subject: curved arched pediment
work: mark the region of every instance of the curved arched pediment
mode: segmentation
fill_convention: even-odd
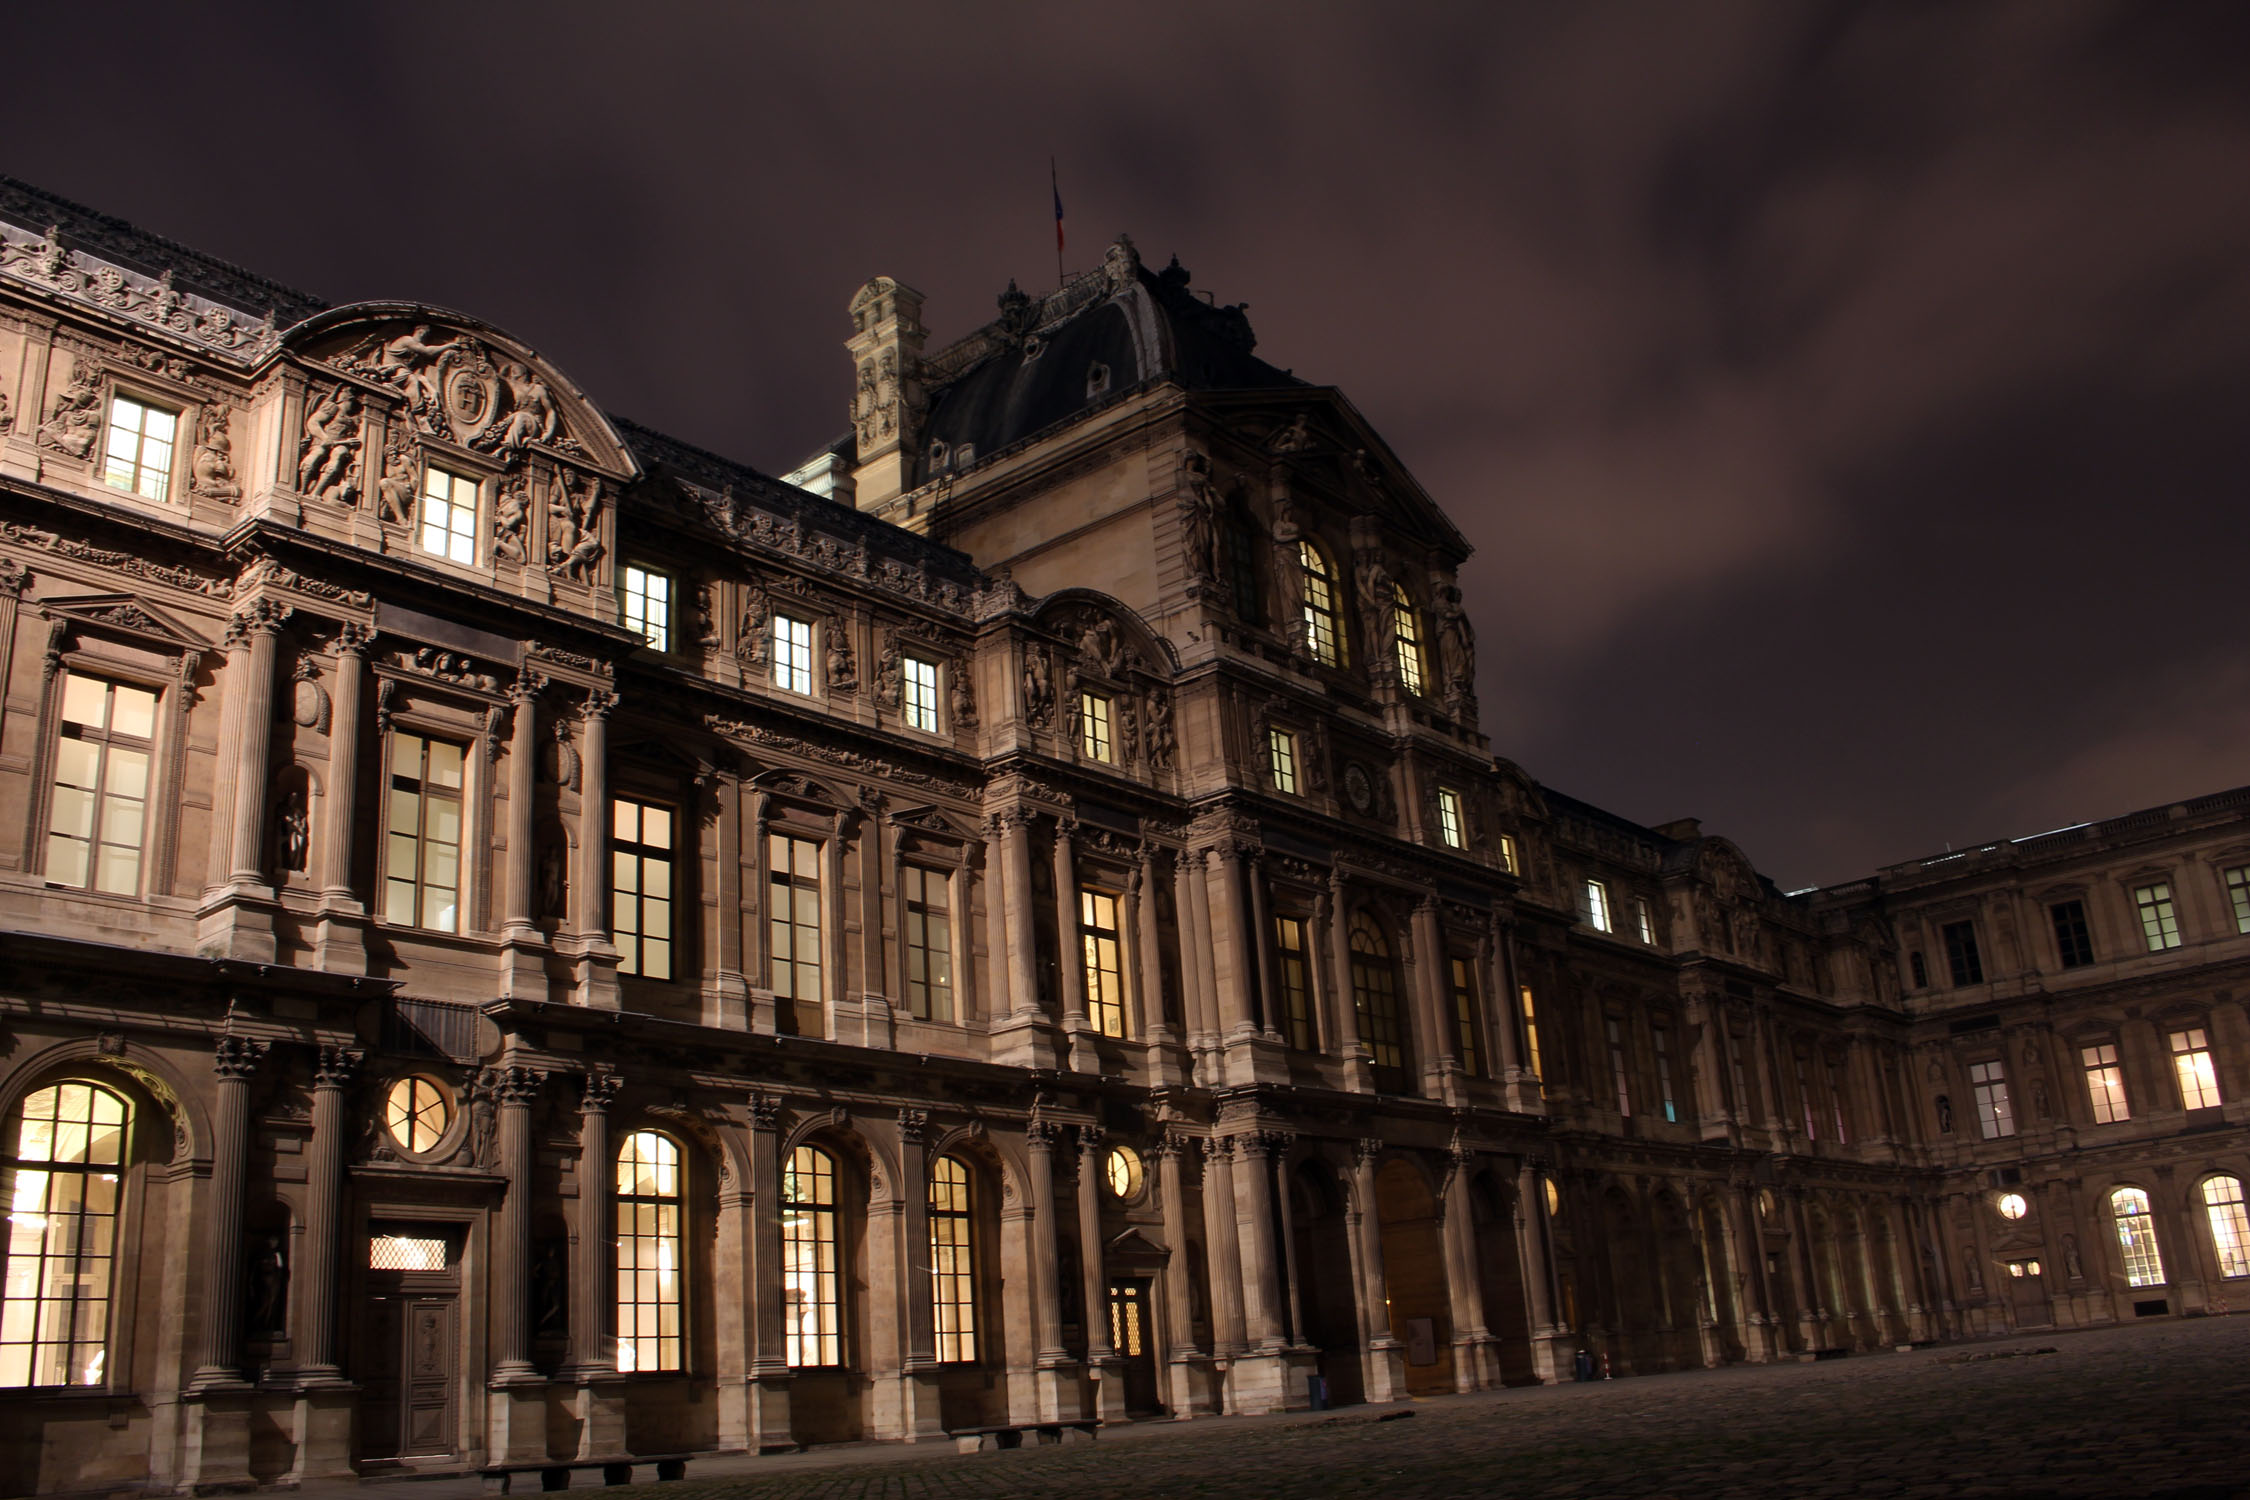
[[[299,359],[355,379],[396,398],[414,427],[424,436],[487,453],[507,465],[532,448],[568,457],[621,483],[639,477],[639,465],[611,423],[579,386],[527,345],[468,315],[413,303],[369,302],[332,309],[294,327],[285,337],[285,349]]]
[[[1171,644],[1149,628],[1136,611],[1109,595],[1087,588],[1068,588],[1043,597],[1031,610],[1037,624],[1072,644],[1078,656],[1081,670],[1116,679],[1137,670],[1168,678],[1178,671],[1178,658]]]

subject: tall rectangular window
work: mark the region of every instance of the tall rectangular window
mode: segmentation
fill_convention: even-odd
[[[1317,662],[1330,667],[1342,666],[1344,660],[1343,639],[1334,576],[1323,554],[1309,541],[1300,539],[1299,554],[1301,589],[1301,614],[1306,647]]]
[[[2222,1101],[2205,1030],[2200,1027],[2170,1032],[2168,1038],[2184,1109],[2216,1108]]]
[[[1460,794],[1452,789],[1440,787],[1437,793],[1437,805],[1441,838],[1447,847],[1461,849],[1466,847],[1466,833]]]
[[[2238,933],[2250,933],[2250,866],[2230,868],[2225,874],[2232,909]]]
[[[1080,928],[1088,1016],[1097,1031],[1106,1036],[1122,1037],[1126,1034],[1121,961],[1119,899],[1111,893],[1082,888],[1080,894],[1081,919]]]
[[[385,873],[385,921],[449,933],[460,931],[461,855],[465,750],[461,745],[404,731],[393,731],[386,822]]]
[[[935,663],[907,656],[901,663],[901,700],[904,719],[909,728],[926,733],[940,733],[938,685],[938,668]]]
[[[2135,888],[2134,898],[2147,948],[2152,952],[2165,951],[2182,945],[2170,888],[2168,882],[2157,882]]]
[[[1106,764],[1114,761],[1111,715],[1111,701],[1103,695],[1087,692],[1081,694],[1080,705],[1081,746],[1083,755],[1088,759]]]
[[[2004,1138],[2015,1134],[2011,1102],[2002,1064],[1996,1060],[1971,1064],[1969,1071],[1978,1117],[1980,1133],[1984,1139]]]
[[[975,1231],[971,1180],[964,1164],[952,1156],[941,1156],[931,1165],[928,1207],[935,1354],[940,1363],[967,1363],[976,1360]]]
[[[420,550],[455,563],[473,565],[477,560],[478,512],[478,481],[431,465],[426,471],[423,491],[421,524],[418,534]]]
[[[2129,1120],[2130,1114],[2117,1047],[2114,1043],[2101,1043],[2080,1048],[2094,1120],[2098,1123],[2115,1123]]]
[[[1982,983],[1984,978],[1974,924],[1968,920],[1946,924],[1941,928],[1953,985],[1961,987]]]
[[[619,1369],[629,1372],[677,1371],[682,1368],[683,1335],[682,1196],[677,1145],[666,1136],[644,1131],[627,1135],[617,1159],[615,1192],[617,1351]]]
[[[1508,834],[1501,834],[1499,841],[1500,862],[1504,871],[1511,875],[1521,875],[1515,838]]]
[[[1308,966],[1306,924],[1297,917],[1280,916],[1275,919],[1281,993],[1290,1046],[1301,1051],[1313,1051],[1316,1044]]]
[[[823,959],[822,920],[821,844],[777,833],[768,835],[769,890],[768,921],[773,989],[778,997],[815,1004],[822,1000],[821,972]]]
[[[780,1209],[782,1224],[782,1286],[786,1361],[792,1368],[841,1366],[842,1292],[838,1199],[834,1161],[826,1152],[808,1145],[793,1149],[783,1173]]]
[[[1404,587],[1394,582],[1393,614],[1395,657],[1402,687],[1409,693],[1420,694],[1424,691],[1424,659],[1418,621],[1411,599]]]
[[[614,940],[620,954],[619,973],[661,980],[673,978],[673,813],[665,807],[619,797],[614,803],[612,843],[612,923]]]
[[[167,500],[177,434],[178,413],[113,394],[110,402],[103,478],[107,484],[156,500]]]
[[[773,649],[772,681],[777,689],[805,696],[814,694],[814,628],[812,623],[777,613],[772,617]]]
[[[1656,941],[1651,903],[1644,897],[1635,897],[1634,906],[1637,934],[1642,943],[1653,945]]]
[[[45,876],[49,884],[128,895],[137,893],[146,828],[157,697],[152,691],[74,673],[65,674],[53,780]]]
[[[659,652],[668,651],[672,608],[673,582],[669,576],[629,563],[622,569],[620,583],[622,621],[628,628],[640,633],[652,648]]]
[[[1670,1034],[1667,1028],[1657,1027],[1652,1032],[1653,1053],[1656,1069],[1660,1103],[1664,1119],[1675,1124],[1679,1118],[1675,1096],[1670,1049]]]
[[[1527,1060],[1531,1071],[1537,1077],[1544,1077],[1533,990],[1528,986],[1519,986],[1519,1000],[1521,1009]]]
[[[1621,1116],[1630,1116],[1631,1112],[1628,1062],[1620,1022],[1612,1017],[1605,1022],[1605,1026],[1617,1108]]]
[[[2092,964],[2094,957],[2089,927],[2083,902],[2078,899],[2055,903],[2049,907],[2060,965],[2066,970]]]
[[[1599,880],[1587,879],[1583,886],[1587,920],[1592,927],[1603,932],[1613,931],[1613,924],[1606,885]]]
[[[950,882],[945,873],[908,864],[901,869],[905,909],[905,982],[911,1013],[919,1019],[949,1022],[955,1019],[951,965]]]
[[[1268,737],[1269,766],[1271,779],[1275,790],[1280,793],[1294,795],[1298,789],[1295,735],[1289,731],[1278,728],[1269,728]]]
[[[1477,1018],[1478,1001],[1472,963],[1467,958],[1455,957],[1450,960],[1451,995],[1457,1038],[1458,1056],[1463,1069],[1474,1076],[1483,1076],[1485,1072],[1479,1041]]]

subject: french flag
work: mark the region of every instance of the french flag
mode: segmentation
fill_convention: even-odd
[[[1063,252],[1065,244],[1064,209],[1059,193],[1059,182],[1056,176],[1054,159],[1051,158],[1050,166],[1054,208],[1056,243],[1058,257]]]

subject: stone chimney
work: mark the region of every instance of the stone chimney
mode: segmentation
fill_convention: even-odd
[[[847,344],[855,369],[851,409],[856,441],[856,466],[852,474],[855,502],[860,509],[879,509],[916,483],[923,412],[922,357],[926,331],[919,319],[923,294],[892,279],[878,276],[864,285],[849,304],[855,331]]]

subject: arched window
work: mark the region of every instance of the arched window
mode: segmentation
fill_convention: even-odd
[[[1400,680],[1406,691],[1419,695],[1424,691],[1425,678],[1423,648],[1418,622],[1411,599],[1403,585],[1393,582],[1394,606],[1393,611],[1395,656]]]
[[[2204,1179],[2202,1191],[2221,1277],[2233,1278],[2250,1276],[2250,1217],[2246,1217],[2244,1193],[2241,1180],[2232,1176],[2220,1175]]]
[[[0,1169],[5,1175],[9,1222],[4,1254],[5,1299],[0,1301],[0,1387],[102,1385],[129,1109],[124,1098],[92,1082],[68,1081],[34,1091],[19,1106]]]
[[[2165,1276],[2148,1196],[2144,1190],[2121,1186],[2110,1195],[2110,1202],[2129,1286],[2137,1288],[2164,1284]]]
[[[616,1221],[618,1365],[626,1372],[675,1371],[682,1369],[681,1214],[679,1147],[665,1135],[639,1131],[624,1138],[617,1160]]]
[[[787,1363],[794,1368],[842,1365],[838,1219],[835,1163],[827,1153],[813,1146],[798,1146],[791,1154],[782,1181],[783,1289]]]
[[[951,1157],[939,1157],[932,1165],[929,1187],[929,1229],[936,1358],[945,1363],[967,1363],[976,1360],[975,1237],[971,1180],[966,1165]]]
[[[1386,941],[1370,916],[1363,911],[1355,915],[1350,926],[1351,970],[1358,1034],[1369,1048],[1374,1067],[1396,1069],[1404,1067],[1395,971]]]
[[[1316,661],[1329,666],[1343,665],[1343,649],[1334,573],[1320,550],[1309,541],[1300,540],[1299,558],[1302,578],[1301,609],[1306,646]]]

